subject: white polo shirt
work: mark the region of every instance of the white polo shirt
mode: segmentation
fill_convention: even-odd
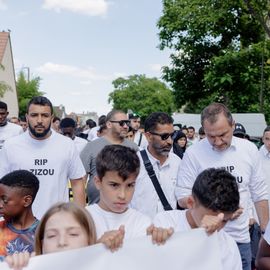
[[[224,168],[236,177],[240,194],[240,206],[244,208],[243,214],[237,219],[226,224],[225,229],[238,243],[248,243],[250,240],[248,229],[249,218],[248,209],[248,204],[251,196],[253,202],[264,200],[268,200],[267,187],[265,183],[265,178],[262,169],[262,165],[259,156],[259,152],[254,144],[244,139],[233,137],[230,147],[223,151],[218,151],[213,148],[206,138],[186,150],[179,173],[176,190],[176,195],[178,199],[186,197],[191,194],[191,190],[196,178],[199,173],[208,168]]]
[[[139,157],[141,166],[140,167],[140,172],[136,180],[135,191],[133,198],[131,202],[131,207],[136,209],[152,218],[160,211],[164,211],[163,206],[158,196],[151,180],[146,170],[140,153],[138,152]],[[147,149],[146,150],[147,154],[152,164],[158,180],[165,195],[172,208],[175,209],[177,201],[176,199],[175,192],[177,177],[181,162],[181,160],[178,156],[171,152],[169,154],[167,159],[164,164],[161,165],[159,161],[151,155]]]
[[[263,172],[264,172],[266,180],[266,182],[268,189],[268,193],[270,197],[270,153],[265,146],[264,144],[260,149],[259,152],[262,163]]]

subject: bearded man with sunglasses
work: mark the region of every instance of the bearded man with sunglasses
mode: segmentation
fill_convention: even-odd
[[[173,121],[172,117],[165,113],[161,112],[156,112],[149,115],[145,121],[145,135],[148,141],[148,146],[146,150],[147,155],[152,165],[157,178],[160,185],[167,200],[173,209],[176,209],[177,201],[175,195],[175,189],[178,172],[180,167],[181,159],[171,151],[173,143],[174,128],[173,127]],[[159,212],[164,210],[163,206],[145,167],[140,153],[139,156],[141,165],[140,168],[140,172],[136,181],[135,192],[130,206],[138,210],[152,218]]]
[[[96,173],[96,165],[95,161],[97,156],[102,149],[107,145],[113,144],[117,144],[132,148],[137,151],[139,150],[136,144],[126,139],[126,137],[130,123],[130,120],[128,120],[127,116],[123,111],[117,110],[113,110],[107,114],[106,119],[106,131],[105,135],[93,141],[87,143],[87,144],[81,153],[81,158],[84,165],[86,171],[89,175],[87,185],[87,189],[88,203],[90,204],[99,203],[99,192],[96,188],[93,180]]]

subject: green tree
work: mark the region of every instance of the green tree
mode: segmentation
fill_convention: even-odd
[[[223,101],[229,105],[234,104],[233,108],[237,111],[241,109],[233,99],[236,95],[243,100],[238,103],[243,105],[246,101],[253,103],[243,109],[250,108],[260,100],[257,98],[253,100],[247,96],[251,93],[254,98],[254,90],[259,96],[261,75],[261,62],[263,46],[260,41],[264,40],[264,30],[256,18],[252,16],[245,2],[241,0],[236,1],[232,0],[223,1],[219,0],[210,1],[194,0],[163,0],[163,15],[158,22],[160,42],[160,48],[163,49],[167,47],[174,51],[171,56],[171,65],[163,68],[164,79],[170,83],[173,89],[175,95],[177,108],[179,108],[185,105],[186,111],[198,112],[208,103],[212,101]],[[260,48],[254,49],[253,52],[248,52],[251,45],[259,43]],[[241,62],[242,66],[236,64],[236,59]],[[256,62],[250,65],[249,60],[252,59]],[[245,67],[241,76],[239,69]],[[246,52],[242,54],[242,49]]]
[[[10,87],[6,82],[2,81],[0,81],[0,97],[4,97],[3,96],[6,91],[12,91],[11,85]],[[4,70],[5,69],[3,65],[1,63],[0,65],[0,70]]]
[[[20,72],[18,76],[17,83],[16,83],[18,98],[20,115],[24,115],[26,112],[27,105],[31,98],[35,96],[39,96],[45,94],[39,90],[41,78],[39,77],[35,77],[29,81],[28,80],[27,81],[23,72]]]
[[[162,111],[171,114],[175,109],[172,91],[162,82],[155,78],[148,78],[144,75],[133,75],[126,78],[118,78],[112,82],[114,89],[109,95],[109,103],[112,103],[114,109],[119,109],[127,112],[128,108],[139,114],[143,119],[151,113],[157,111]]]

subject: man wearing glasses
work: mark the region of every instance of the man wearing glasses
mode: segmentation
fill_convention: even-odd
[[[90,175],[87,184],[87,189],[88,203],[91,204],[99,202],[99,191],[95,187],[93,179],[96,174],[96,167],[95,160],[99,152],[107,145],[114,144],[118,144],[129,147],[138,151],[138,146],[134,143],[126,139],[126,137],[130,123],[128,119],[126,114],[122,111],[118,110],[113,110],[107,114],[106,119],[106,131],[105,135],[93,141],[87,143],[87,144],[81,153],[81,158],[84,165],[86,172]]]
[[[173,119],[168,114],[161,112],[156,112],[149,115],[145,122],[145,135],[148,141],[148,146],[146,150],[147,155],[152,165],[157,178],[160,185],[167,200],[174,210],[176,208],[177,202],[175,195],[175,188],[179,169],[181,161],[181,159],[171,151],[173,143],[174,128],[173,127]],[[163,206],[146,170],[140,153],[139,155],[140,161],[141,163],[139,176],[136,181],[135,192],[130,206],[153,218],[157,212],[164,211]]]

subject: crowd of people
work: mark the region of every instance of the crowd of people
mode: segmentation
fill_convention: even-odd
[[[250,141],[245,129],[240,123],[235,123],[229,110],[223,103],[212,103],[201,112],[201,128],[197,131],[191,126],[176,129],[171,116],[163,112],[153,112],[146,118],[142,129],[140,116],[135,113],[128,114],[119,110],[113,110],[99,118],[98,124],[90,118],[86,123],[87,127],[84,131],[79,129],[75,120],[68,117],[61,119],[54,116],[52,103],[46,97],[40,96],[31,99],[27,105],[26,119],[8,118],[8,108],[6,103],[0,101],[0,259],[6,262],[12,269],[20,269],[26,265],[32,256],[78,248],[101,243],[113,251],[121,248],[123,242],[142,236],[151,235],[153,243],[162,244],[175,232],[186,231],[200,227],[204,227],[208,235],[217,231],[221,257],[222,269],[233,270],[270,269],[269,181],[270,177],[270,127],[266,127],[262,137],[263,146],[259,149]],[[250,231],[256,228],[257,238]]]

